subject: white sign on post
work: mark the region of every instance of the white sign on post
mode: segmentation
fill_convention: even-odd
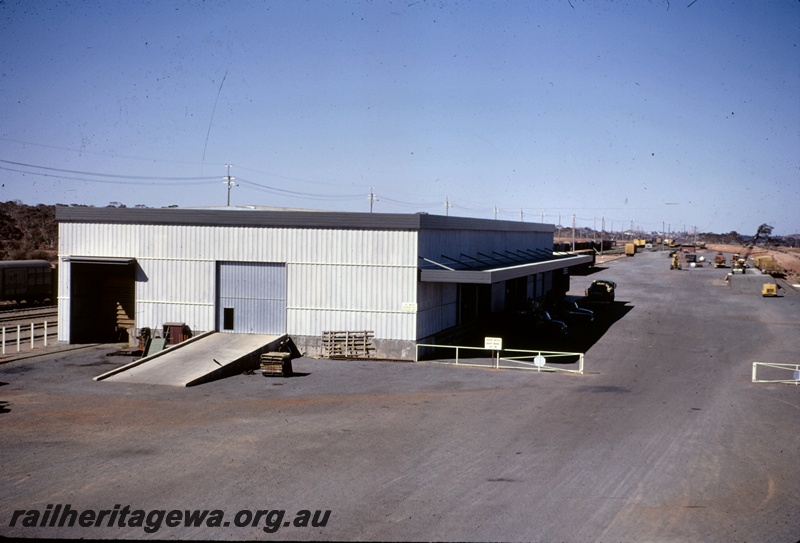
[[[502,338],[492,337],[485,337],[485,344],[484,348],[487,349],[492,350],[492,365],[495,369],[499,367],[499,353],[495,360],[495,353],[502,350]]]
[[[502,338],[492,337],[485,337],[485,349],[493,350],[497,351],[502,350]]]

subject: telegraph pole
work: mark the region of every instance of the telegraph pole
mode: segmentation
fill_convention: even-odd
[[[372,185],[371,187],[370,185],[370,193],[368,198],[370,203],[370,213],[374,212],[373,211],[373,202],[377,200],[377,199],[374,194]]]
[[[600,252],[602,258],[603,255],[604,241],[605,221],[605,217],[603,215],[601,218],[601,233],[600,242],[601,248]]]
[[[230,175],[230,168],[234,165],[230,164],[226,164],[227,170],[228,175],[222,179],[225,179],[224,183],[227,184],[227,206],[230,207],[230,194],[231,186],[236,186],[236,183],[233,182],[235,178]]]
[[[576,220],[576,216],[577,215],[573,214],[572,219],[572,251],[574,254],[575,250],[575,236]]]
[[[449,209],[451,206],[451,204],[449,200],[449,196],[446,196],[445,205],[446,216],[449,216]]]

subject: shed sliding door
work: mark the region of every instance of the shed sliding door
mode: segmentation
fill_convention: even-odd
[[[286,265],[281,263],[237,262],[218,262],[217,330],[221,332],[263,334],[282,334],[286,332]]]

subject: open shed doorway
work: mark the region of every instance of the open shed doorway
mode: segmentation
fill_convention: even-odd
[[[116,343],[129,341],[128,329],[135,326],[135,281],[136,265],[134,259],[71,259],[70,312],[70,343]]]

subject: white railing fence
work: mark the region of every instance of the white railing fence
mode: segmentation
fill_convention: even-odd
[[[429,360],[433,363],[499,369],[514,369],[541,372],[558,372],[584,374],[584,353],[510,349],[494,350],[483,347],[476,347],[429,344],[416,344],[415,362],[419,361],[420,349],[442,349],[453,352],[456,358]],[[464,358],[464,351],[469,352],[482,351],[488,354],[488,358]],[[572,364],[576,362],[578,367],[574,369],[552,364]],[[513,354],[513,356],[504,356],[503,353]]]
[[[57,333],[57,326],[47,321],[37,323],[31,323],[27,325],[3,326],[0,335],[0,354],[5,355],[8,351],[21,352],[24,346],[28,347],[32,350],[38,346],[45,347],[48,345],[48,336],[56,337]]]
[[[800,385],[800,364],[792,364],[765,362],[753,362],[752,371],[752,383],[783,383]],[[769,378],[758,378],[757,374],[759,368],[764,368],[769,374]],[[789,371],[793,372],[791,378],[787,377],[784,371]],[[771,370],[781,370],[779,371],[769,371]],[[766,372],[762,371],[762,376]]]

